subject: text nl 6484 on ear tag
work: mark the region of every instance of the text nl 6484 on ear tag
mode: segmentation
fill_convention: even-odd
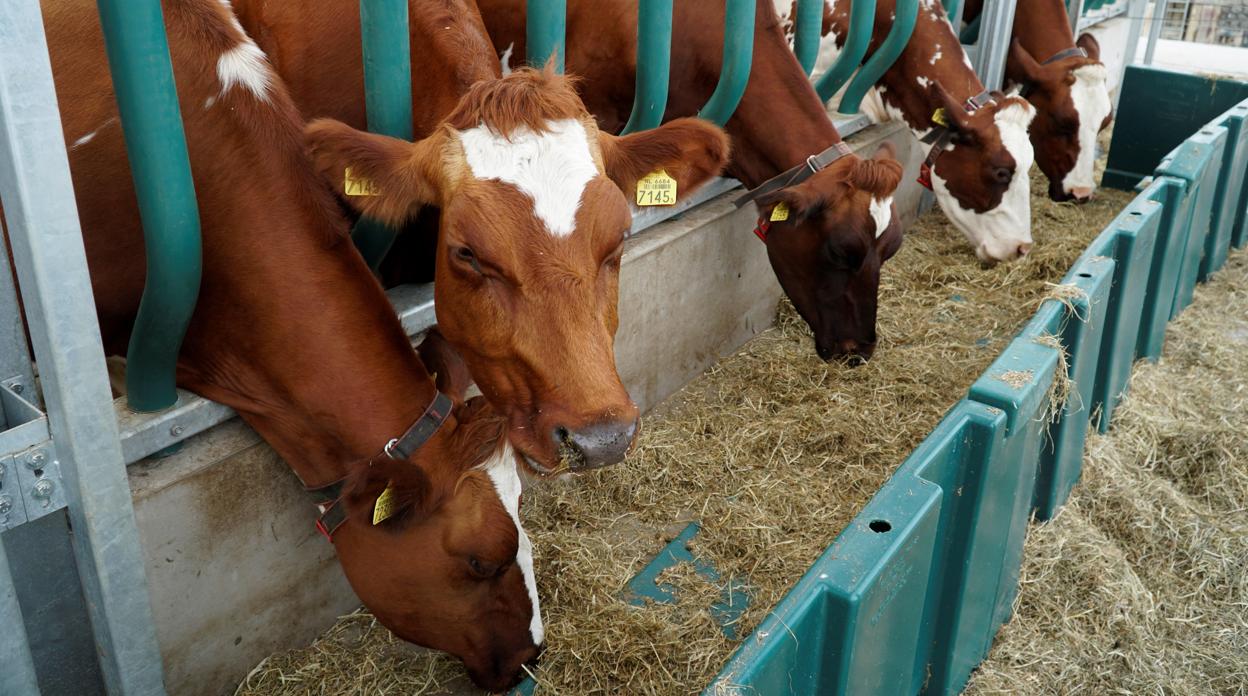
[[[786,221],[789,219],[789,208],[785,202],[781,201],[774,206],[772,210],[769,218],[771,222]]]
[[[391,483],[386,488],[379,496],[376,501],[373,515],[372,524],[377,525],[389,518],[395,513],[396,497]]]
[[[636,197],[636,203],[637,207],[662,206],[668,206],[676,204],[677,192],[677,181],[663,170],[658,170],[643,177],[637,182]]]
[[[352,168],[348,167],[345,170],[344,193],[348,196],[376,196],[380,194],[380,190],[372,180],[366,178],[353,176]]]

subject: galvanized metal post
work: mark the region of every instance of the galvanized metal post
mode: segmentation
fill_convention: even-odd
[[[974,61],[975,70],[986,89],[991,90],[1001,89],[1003,83],[1006,60],[1011,39],[1015,10],[1015,0],[986,0],[981,16],[978,46]]]
[[[1128,65],[1134,64],[1144,20],[1143,16],[1148,6],[1148,0],[1129,0],[1127,15],[1129,23],[1124,59],[1118,71],[1116,83],[1117,88],[1113,96],[1113,107],[1115,114],[1118,108],[1118,104],[1122,94],[1122,84],[1126,69]]]
[[[6,0],[0,3],[0,197],[3,201],[9,237],[47,406],[48,422],[61,472],[73,534],[73,545],[106,687],[113,694],[163,694],[162,670],[147,592],[144,566],[124,463],[122,457],[79,223],[38,0]]]
[[[9,567],[7,555],[4,546],[0,543],[0,669],[0,688],[4,693],[25,696],[39,693],[36,674],[21,611]]]
[[[536,67],[543,67],[553,55],[557,72],[564,73],[565,51],[566,0],[528,0],[526,20],[526,57],[529,64]]]
[[[30,386],[29,394],[24,395],[35,401],[34,376],[18,299],[9,264],[0,262],[0,381],[18,378],[22,384]],[[4,417],[0,413],[0,428],[3,428]]]
[[[854,114],[858,112],[866,91],[874,85],[893,64],[907,45],[915,27],[919,5],[918,0],[896,0],[893,25],[885,39],[854,77],[846,91],[838,108],[841,113]]]
[[[1077,37],[1079,30],[1079,24],[1084,12],[1084,0],[1067,0],[1067,7],[1069,20],[1072,31]]]
[[[697,116],[723,126],[734,113],[747,86],[751,71],[755,21],[755,0],[727,0],[725,8],[725,20],[723,50],[720,76],[714,91]]]
[[[634,104],[628,120],[621,134],[654,128],[660,125],[665,111],[669,91],[673,0],[640,0],[638,10],[637,61]]]
[[[794,48],[795,54],[802,68],[807,75],[811,74],[816,64],[820,45],[822,38],[821,34],[823,21],[824,0],[798,0],[794,20]]]
[[[1168,0],[1153,0],[1153,11],[1143,64],[1150,66],[1153,62],[1156,48],[1164,23]],[[1138,47],[1128,47],[1129,56],[1133,58]]]
[[[816,81],[816,91],[824,102],[830,100],[860,65],[869,45],[873,31],[876,4],[876,0],[852,0],[851,4],[848,36],[839,56],[832,66]]]
[[[146,412],[163,410],[176,403],[175,372],[178,353],[197,300],[201,274],[201,244],[198,210],[159,0],[98,0],[100,17],[144,233],[146,257],[146,283],[129,344],[126,379],[128,404],[135,410]]]
[[[360,0],[361,32],[367,121],[369,131],[411,141],[413,132],[410,42],[408,0]],[[396,231],[374,220],[361,218],[352,230],[352,240],[369,266],[376,269],[393,245]]]

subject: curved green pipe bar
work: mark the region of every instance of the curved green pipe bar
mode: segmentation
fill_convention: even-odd
[[[867,90],[873,86],[894,63],[908,44],[916,24],[919,4],[919,0],[897,0],[893,25],[883,42],[854,77],[846,91],[838,108],[840,112],[848,114],[857,114]]]
[[[814,68],[817,59],[821,36],[824,4],[824,0],[798,0],[794,25],[795,38],[794,43],[794,52],[804,72],[809,75]]]
[[[668,98],[672,36],[672,22],[673,0],[640,0],[638,14],[637,60],[635,96],[631,114],[621,134],[625,134],[657,127],[661,123]]]
[[[962,0],[949,0],[946,8],[947,10],[946,14],[948,19],[951,23],[955,23],[960,16]]]
[[[699,117],[723,126],[735,111],[746,88],[751,71],[755,20],[755,0],[727,0],[725,11],[725,21],[723,51],[720,76],[716,88],[707,102],[699,112]]]
[[[360,0],[360,10],[367,122],[369,131],[411,141],[413,131],[410,44],[407,0]],[[352,240],[369,266],[376,269],[393,244],[397,232],[374,220],[361,218],[352,230]]]
[[[852,0],[849,25],[849,34],[839,56],[832,66],[816,81],[816,90],[822,101],[826,102],[833,97],[859,66],[866,53],[872,35],[876,5],[876,0]]]
[[[139,412],[159,411],[174,405],[177,399],[175,376],[178,353],[197,300],[202,272],[200,221],[162,14],[160,0],[97,0],[112,79],[143,228],[146,257],[146,281],[128,347],[126,378],[128,407]]]
[[[980,24],[983,14],[982,12],[967,24],[962,30],[959,36],[960,43],[967,45],[975,44],[978,40]]]
[[[544,66],[553,53],[556,57],[556,70],[563,74],[565,65],[565,45],[566,0],[528,0],[526,12],[526,57],[529,64],[536,67]]]

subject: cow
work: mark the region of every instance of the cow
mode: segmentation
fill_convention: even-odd
[[[518,521],[520,465],[501,417],[481,398],[463,404],[462,378],[443,347],[431,343],[423,351],[453,394],[442,397],[381,288],[348,238],[348,220],[307,159],[301,119],[282,82],[218,0],[164,0],[163,9],[202,226],[202,288],[178,358],[178,385],[232,408],[274,448],[321,504],[320,528],[330,538],[351,586],[379,621],[403,639],[460,657],[473,681],[485,689],[502,690],[517,680],[524,664],[535,659],[545,639],[529,541]],[[139,304],[145,275],[143,235],[94,1],[62,0],[42,4],[54,76],[98,318],[106,353],[124,352]]]
[[[970,242],[978,258],[985,263],[1008,261],[1027,254],[1032,248],[1029,171],[1035,155],[1027,132],[1035,111],[1023,98],[986,92],[964,52],[939,0],[921,0],[915,29],[905,49],[876,85],[876,109],[864,109],[873,120],[899,120],[906,124],[916,138],[932,140],[921,181],[932,189],[946,215]],[[850,0],[825,3],[820,52],[814,73],[816,78],[835,61],[848,35]],[[868,57],[877,49],[891,28],[896,6],[894,0],[878,0]],[[791,0],[776,0],[776,4],[792,9]]]
[[[511,440],[532,472],[545,476],[567,461],[575,470],[620,462],[636,436],[638,412],[617,375],[613,350],[620,255],[632,218],[624,196],[633,196],[638,178],[660,169],[677,179],[677,195],[683,197],[720,171],[728,158],[727,138],[710,123],[686,119],[621,139],[598,130],[567,80],[549,71],[519,71],[504,78],[472,1],[409,2],[415,144],[355,131],[366,126],[358,0],[331,0],[310,13],[303,4],[234,0],[233,10],[292,88],[295,101],[310,124],[307,137],[326,179],[341,193],[347,167],[379,187],[379,195],[344,197],[354,209],[397,228],[411,222],[425,205],[438,208],[434,304],[442,333],[463,356],[482,393],[509,419]],[[405,243],[395,264],[419,263]]]
[[[725,126],[733,141],[732,160],[726,171],[751,189],[761,217],[755,232],[764,239],[769,260],[786,294],[812,330],[818,355],[825,360],[840,358],[854,365],[870,358],[876,346],[876,307],[881,265],[898,250],[903,239],[892,198],[902,170],[887,146],[865,159],[848,151],[786,43],[776,15],[768,0],[758,0],[753,47],[753,69],[740,104]],[[627,121],[634,95],[638,0],[574,0],[567,5],[567,69],[583,78],[583,98],[603,130],[617,132]],[[665,119],[694,115],[714,90],[720,72],[724,19],[723,3],[675,3],[669,93]],[[525,55],[525,4],[520,0],[477,0],[489,33],[500,56]]]
[[[1013,29],[1013,37],[1006,65],[1006,77],[1036,109],[1037,115],[1030,128],[1030,137],[1034,147],[1036,162],[1049,180],[1049,195],[1052,200],[1084,202],[1090,199],[1097,185],[1094,169],[1097,135],[1112,122],[1112,102],[1109,94],[1107,69],[1101,61],[1099,44],[1092,35],[1084,33],[1076,40],[1071,29],[1065,3],[1060,0],[1028,0],[1017,5]],[[968,0],[964,16],[969,22],[982,12],[982,0]]]

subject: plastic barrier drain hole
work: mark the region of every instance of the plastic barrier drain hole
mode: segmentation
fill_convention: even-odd
[[[892,527],[888,521],[884,520],[872,520],[868,526],[873,532],[880,533],[885,533],[891,531]]]

